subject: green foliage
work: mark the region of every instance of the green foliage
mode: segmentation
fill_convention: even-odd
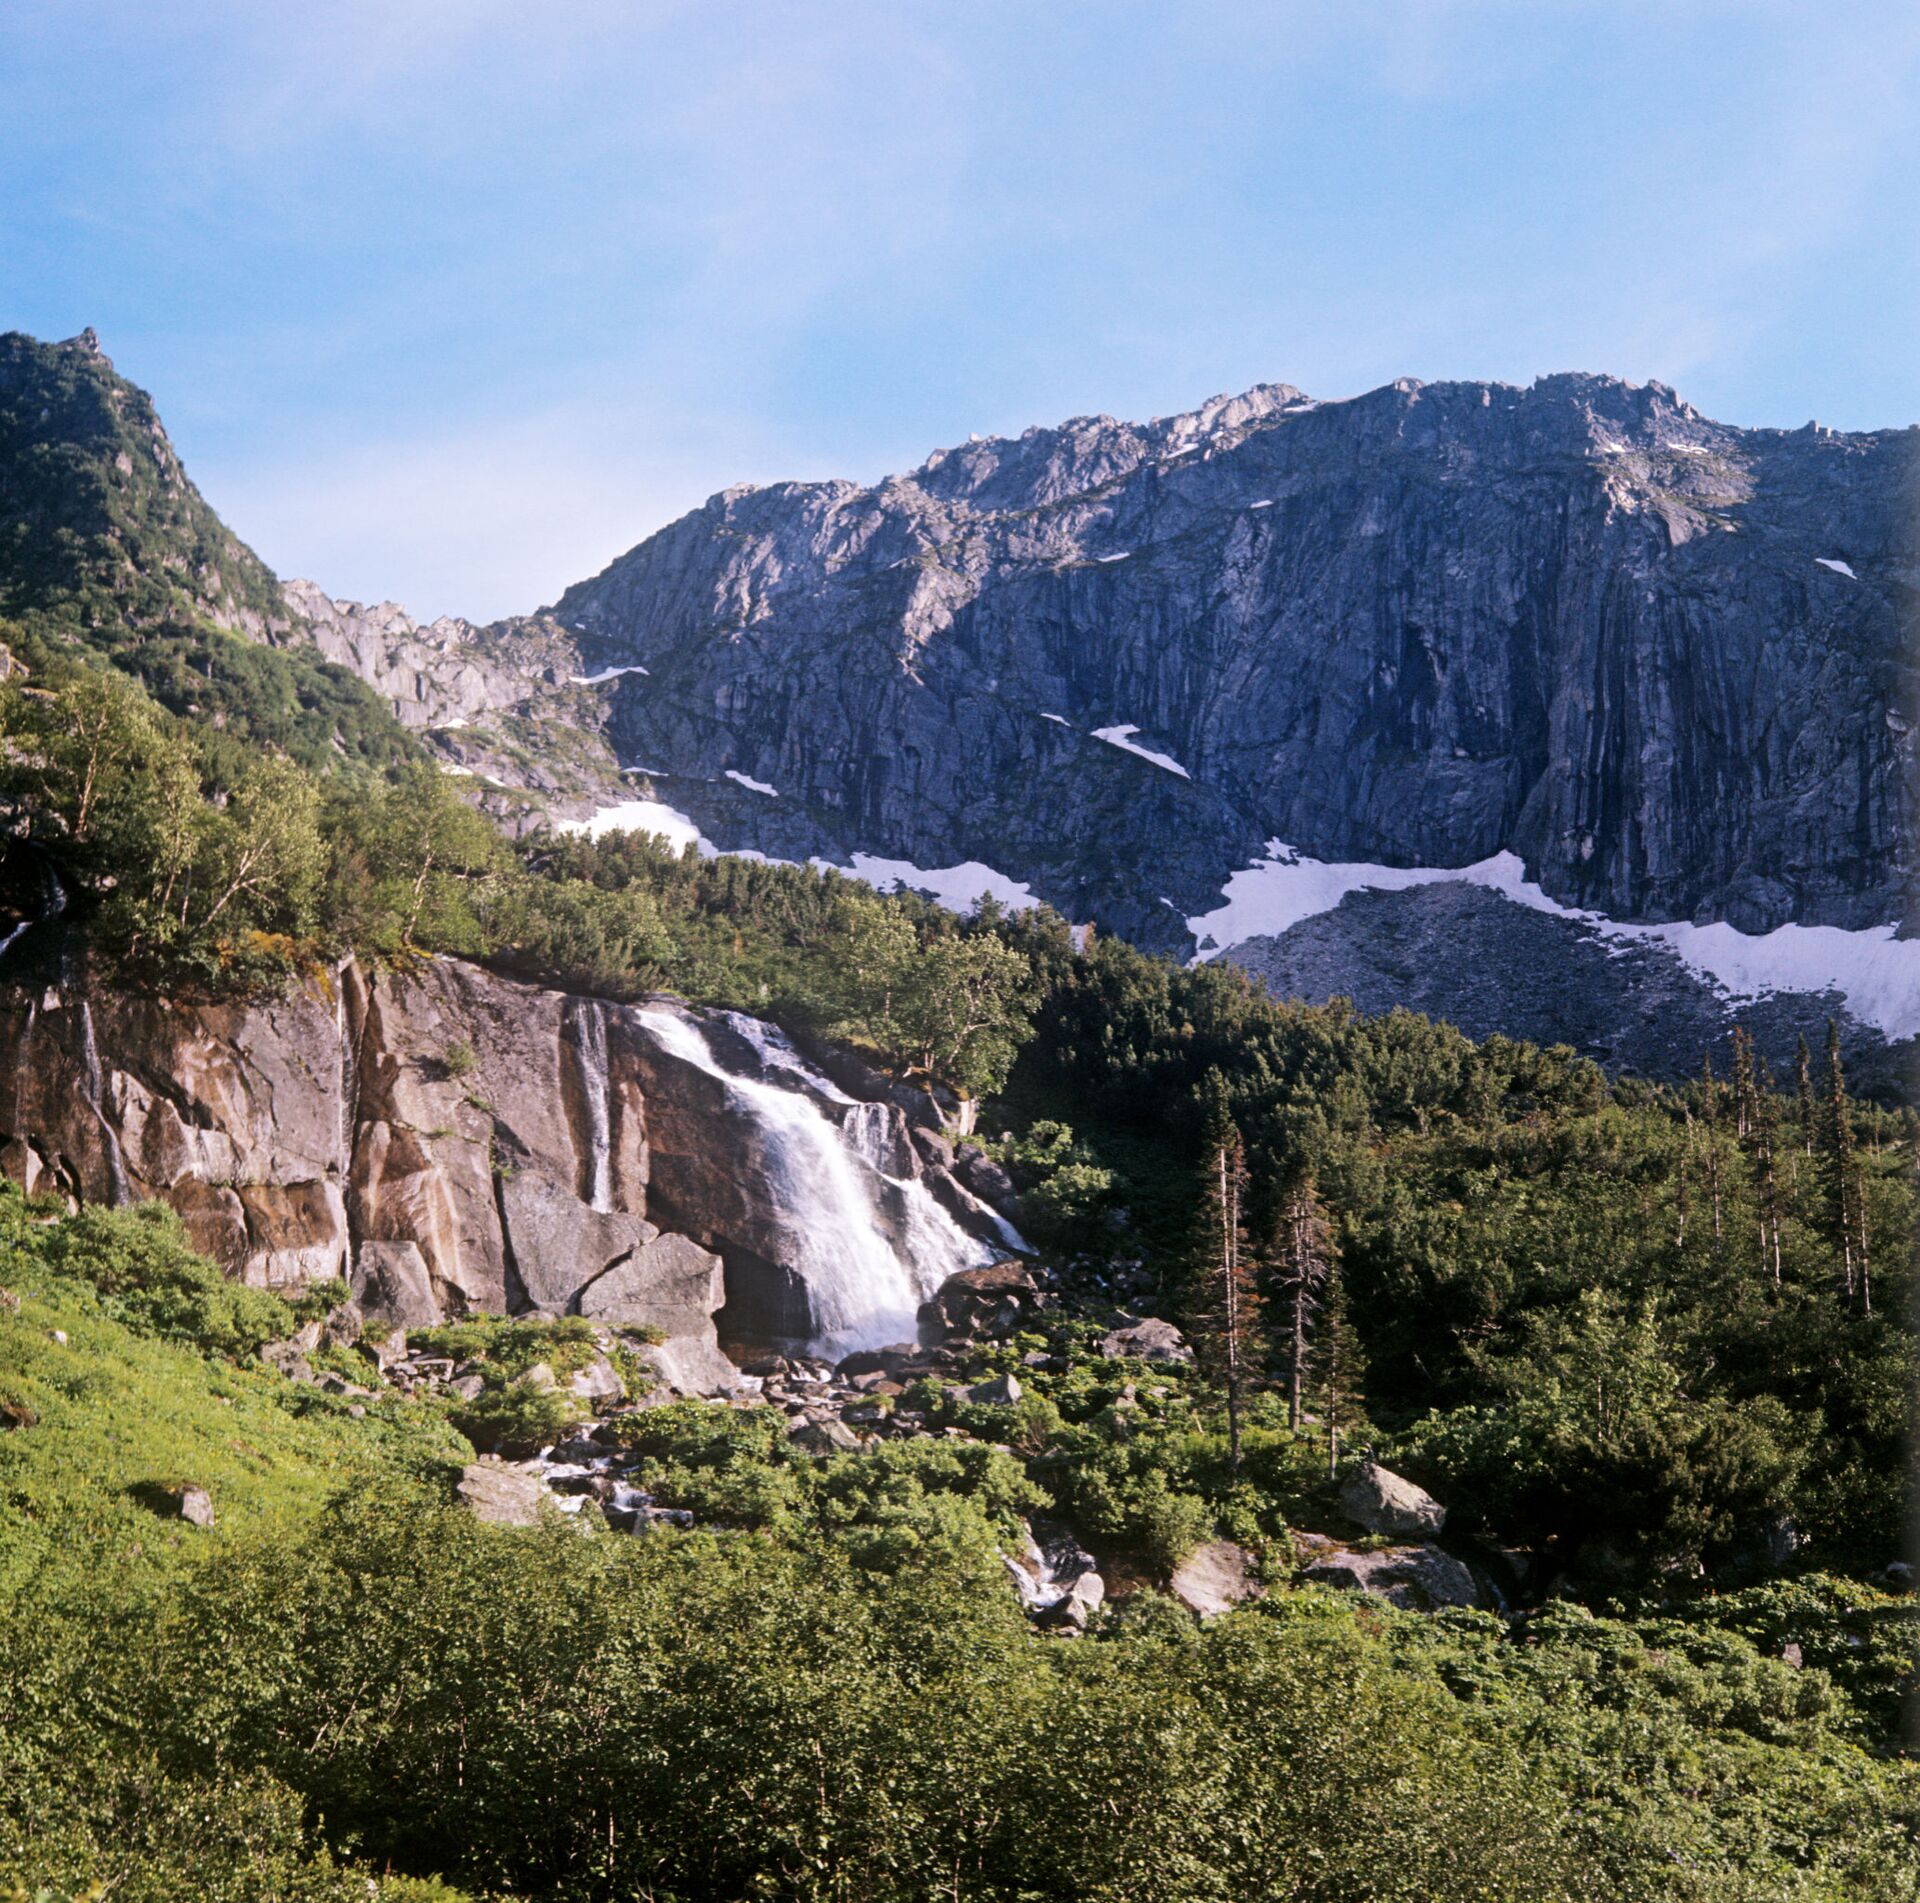
[[[477,1450],[516,1459],[526,1458],[564,1435],[565,1430],[585,1417],[584,1405],[563,1389],[541,1388],[527,1384],[487,1389],[473,1399],[453,1402],[448,1417]]]
[[[1022,1514],[1065,1508],[1088,1533],[1170,1560],[1200,1531],[1281,1547],[1280,1501],[1309,1517],[1324,1507],[1317,1463],[1268,1399],[1250,1409],[1237,1476],[1219,1431],[1190,1418],[1191,1376],[1090,1360],[1091,1324],[1061,1322],[1048,1343],[1067,1366],[1031,1372],[1058,1423],[1032,1467],[983,1443],[930,1438],[817,1461],[793,1454],[778,1412],[685,1402],[616,1418],[647,1487],[753,1531],[590,1539],[573,1525],[492,1529],[435,1502],[461,1452],[429,1410],[382,1401],[357,1423],[319,1396],[110,1317],[125,1270],[81,1271],[76,1220],[43,1229],[13,1196],[11,1282],[25,1299],[0,1315],[0,1358],[38,1421],[0,1439],[0,1882],[150,1898],[363,1898],[715,1896],[1149,1900],[1630,1898],[1630,1903],[1892,1903],[1906,1895],[1920,1797],[1912,1767],[1872,1755],[1915,1660],[1905,1605],[1841,1580],[1786,1582],[1629,1620],[1552,1604],[1514,1636],[1491,1614],[1406,1615],[1286,1590],[1202,1630],[1168,1601],[1142,1595],[1093,1642],[1043,1639],[1021,1617],[999,1556]],[[575,1348],[567,1323],[479,1323],[445,1331],[435,1346],[504,1369]],[[219,1523],[190,1542],[145,1504],[146,1485],[189,1477],[211,1489]],[[1167,1390],[1120,1407],[1129,1378]]]
[[[453,1359],[457,1363],[478,1362],[491,1385],[504,1385],[543,1361],[560,1377],[586,1366],[597,1354],[595,1324],[582,1317],[529,1317],[510,1319],[480,1315],[458,1322],[408,1332],[410,1350]]]
[[[51,1272],[90,1284],[103,1298],[102,1311],[139,1332],[236,1359],[253,1353],[263,1343],[289,1333],[294,1324],[293,1310],[276,1295],[230,1283],[215,1266],[193,1250],[178,1216],[164,1204],[149,1202],[118,1210],[90,1207],[32,1239],[38,1258]],[[0,1184],[0,1208],[18,1209],[17,1191]]]

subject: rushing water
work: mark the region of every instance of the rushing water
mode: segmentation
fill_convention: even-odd
[[[728,1072],[697,1025],[667,1010],[645,1009],[637,1015],[661,1048],[724,1082],[731,1107],[752,1122],[768,1166],[770,1199],[782,1230],[783,1261],[807,1286],[817,1345],[834,1354],[914,1339],[918,1306],[953,1273],[990,1262],[993,1253],[959,1227],[919,1181],[889,1174],[890,1157],[876,1159],[886,1118],[884,1107],[859,1105],[812,1070],[775,1029],[748,1018],[729,1018],[729,1024],[752,1044],[767,1071],[795,1079],[793,1087]],[[844,1125],[825,1114],[819,1098],[849,1107]],[[881,1199],[892,1205],[897,1220],[887,1222]]]
[[[589,1165],[588,1203],[593,1210],[604,1212],[611,1210],[611,1092],[604,1013],[599,1004],[591,1000],[575,1000],[573,1014],[582,1096],[588,1129]]]
[[[46,884],[46,903],[42,911],[19,921],[0,938],[0,956],[4,955],[31,926],[57,918],[64,912],[67,902],[67,893],[51,867],[43,863],[42,867]]]

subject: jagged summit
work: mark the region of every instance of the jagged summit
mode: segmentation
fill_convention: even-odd
[[[1917,555],[1906,498],[1920,468],[1916,433],[1744,430],[1709,420],[1666,385],[1566,372],[1520,384],[1404,379],[1352,398],[1316,400],[1278,382],[1140,424],[1097,415],[956,445],[887,480],[730,487],[565,592],[550,613],[478,628],[278,585],[193,493],[147,400],[91,349],[0,338],[0,615],[28,609],[74,630],[204,616],[280,643],[307,643],[373,685],[421,743],[515,825],[632,803],[721,848],[969,876],[1169,951],[1217,951],[1231,883],[1292,861],[1419,872],[1510,863],[1546,904],[1644,923],[1879,932],[1906,916],[1914,850],[1920,696],[1903,627]],[[1448,963],[1435,938],[1486,911],[1430,899],[1402,937],[1421,946],[1419,985],[1370,964],[1369,991],[1449,1008],[1429,980]],[[1331,955],[1324,930],[1309,949],[1261,952],[1263,970],[1324,975]],[[1479,985],[1476,1023],[1497,1023],[1506,1005]],[[1873,1022],[1906,1022],[1880,987]]]

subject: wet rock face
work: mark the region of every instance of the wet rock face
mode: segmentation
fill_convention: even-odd
[[[108,1204],[159,1196],[178,1210],[196,1244],[239,1279],[287,1290],[342,1276],[363,1313],[409,1329],[459,1314],[544,1312],[662,1330],[675,1386],[722,1382],[717,1315],[734,1346],[892,1338],[912,1331],[917,1286],[991,1254],[980,1234],[1006,1231],[1002,1219],[910,1141],[905,1113],[887,1100],[858,1100],[813,1071],[772,1025],[663,1003],[635,1008],[538,989],[450,959],[368,974],[353,962],[280,1002],[256,1007],[188,1006],[133,995],[0,991],[0,1056],[13,1081],[0,1087],[0,1167],[28,1185]],[[1016,1269],[1011,1313],[1039,1300],[1028,1272]]]
[[[610,732],[625,760],[663,768],[717,840],[785,852],[833,841],[936,866],[977,857],[1038,888],[1072,915],[1173,944],[1225,875],[1276,836],[1320,858],[1458,866],[1510,847],[1554,897],[1629,918],[1722,917],[1749,931],[1795,919],[1860,927],[1902,915],[1913,854],[1912,680],[1899,629],[1911,436],[1736,430],[1707,421],[1664,387],[1565,375],[1532,386],[1399,383],[1353,401],[1312,406],[1281,386],[1149,426],[1095,419],[955,451],[870,490],[841,482],[726,491],[564,595],[555,612],[594,656],[650,668],[611,690]],[[1185,778],[1092,737],[1123,724],[1187,771]],[[703,783],[728,768],[779,789],[778,801]]]
[[[158,1196],[177,1208],[196,1244],[243,1281],[293,1291],[335,1276],[348,1278],[361,1311],[406,1329],[470,1311],[575,1313],[661,1328],[687,1366],[713,1370],[716,1311],[725,1299],[719,1258],[649,1220],[649,1103],[630,1049],[604,1035],[613,1007],[520,985],[450,960],[369,976],[353,963],[283,1000],[259,1006],[179,1005],[126,993],[0,993],[0,1057],[12,1080],[0,1093],[0,1164],[24,1183],[107,1204]]]

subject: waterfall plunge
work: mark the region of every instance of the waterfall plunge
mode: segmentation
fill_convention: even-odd
[[[893,1176],[888,1169],[890,1124],[883,1106],[860,1104],[809,1069],[782,1037],[756,1020],[728,1018],[771,1070],[793,1076],[803,1089],[732,1074],[719,1064],[699,1026],[666,1010],[644,1009],[638,1018],[665,1051],[722,1081],[733,1105],[756,1125],[775,1180],[770,1186],[784,1216],[788,1266],[806,1285],[820,1348],[838,1354],[915,1339],[918,1306],[954,1272],[991,1262],[993,1253],[959,1227],[919,1181]],[[884,1190],[901,1214],[899,1243],[889,1240],[876,1196]],[[826,1116],[810,1091],[849,1108],[843,1125]]]
[[[594,1211],[611,1211],[611,1093],[605,1019],[601,1005],[591,1000],[574,1000],[573,1019],[583,1105],[587,1123],[589,1159],[588,1204]]]

